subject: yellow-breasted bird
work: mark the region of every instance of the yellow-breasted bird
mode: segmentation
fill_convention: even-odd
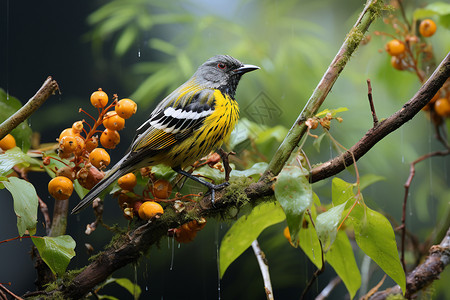
[[[214,191],[223,187],[228,183],[215,185],[183,171],[184,167],[191,165],[195,161],[221,146],[223,141],[227,139],[237,123],[239,112],[238,104],[234,98],[237,86],[242,75],[260,68],[253,65],[247,65],[228,55],[218,55],[209,59],[201,65],[190,79],[161,101],[151,114],[148,120],[137,129],[136,135],[128,151],[124,156],[106,175],[81,201],[71,212],[77,213],[88,205],[107,187],[117,179],[123,175],[143,167],[160,164],[164,164],[172,168],[177,172],[186,176],[208,187],[214,202]]]

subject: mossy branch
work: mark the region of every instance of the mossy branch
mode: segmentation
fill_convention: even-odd
[[[33,97],[29,99],[27,103],[15,113],[6,120],[0,125],[0,140],[4,137],[20,124],[32,115],[45,101],[59,89],[57,82],[49,76],[46,80],[41,87]]]
[[[269,173],[273,175],[278,175],[306,132],[307,128],[305,121],[309,118],[315,115],[327,96],[342,71],[348,62],[351,56],[357,49],[369,27],[381,12],[383,8],[383,1],[372,0],[367,2],[364,9],[360,15],[357,21],[348,34],[338,52],[312,94],[306,105],[291,128],[287,135],[270,162],[269,165],[262,178],[266,177]]]

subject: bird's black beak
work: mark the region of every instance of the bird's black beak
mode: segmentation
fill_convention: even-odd
[[[240,75],[256,70],[261,68],[259,67],[254,65],[244,64],[243,66],[238,68],[234,70],[234,73],[238,74],[242,74]]]

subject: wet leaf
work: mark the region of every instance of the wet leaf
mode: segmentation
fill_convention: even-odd
[[[10,171],[15,165],[19,165],[22,167],[27,167],[31,165],[39,166],[40,162],[24,153],[23,153],[21,149],[17,147],[11,149],[6,151],[2,154],[0,154],[0,174],[4,174]]]
[[[305,215],[302,227],[299,234],[299,243],[300,247],[303,251],[317,268],[320,269],[322,268],[322,252],[317,234],[315,229],[312,225],[309,216]],[[316,218],[316,210],[313,204],[311,208],[311,215],[313,219]]]
[[[330,249],[325,256],[326,260],[333,268],[337,274],[343,281],[352,299],[361,285],[361,276],[357,265],[355,259],[351,244],[347,235],[344,231],[340,230],[337,234],[336,239]]]
[[[339,205],[348,201],[348,206],[349,205],[353,204],[354,200],[353,201],[349,201],[350,200],[355,197],[355,195],[353,191],[354,187],[354,185],[350,183],[348,183],[343,180],[339,178],[335,177],[332,181],[332,201],[335,206]]]
[[[321,135],[314,139],[313,145],[315,149],[319,152],[320,152],[320,146],[323,139],[326,134],[327,133],[322,133]]]
[[[245,215],[238,219],[228,231],[222,240],[220,247],[219,259],[220,275],[222,278],[229,265],[241,255],[261,233],[264,229],[285,219],[285,215],[280,205],[275,202],[264,202],[254,208],[249,215]]]
[[[135,299],[139,299],[139,297],[141,293],[141,289],[139,285],[135,284],[132,282],[127,278],[114,278],[114,281],[121,286],[127,290],[130,294],[134,296]]]
[[[365,189],[367,187],[375,183],[386,179],[385,177],[373,174],[366,174],[360,178],[360,189],[361,191]]]
[[[265,162],[259,162],[254,164],[251,168],[244,170],[232,170],[230,174],[231,177],[254,177],[259,178],[266,169],[268,164]]]
[[[285,213],[291,237],[292,245],[298,245],[298,236],[302,223],[303,215],[306,209],[310,207],[313,200],[312,189],[307,177],[308,172],[304,169],[294,166],[288,166],[283,169],[278,176],[274,188],[275,196],[283,208]]]
[[[63,235],[56,237],[32,237],[33,242],[40,254],[44,262],[47,264],[54,274],[62,275],[64,274],[69,263],[71,258],[75,256],[75,252],[74,250],[76,243],[71,236],[67,235]]]
[[[337,206],[331,208],[327,211],[318,215],[315,222],[317,235],[320,240],[321,240],[324,251],[327,252],[329,248],[335,240],[337,233],[337,229],[339,225],[342,218],[342,213],[344,210],[346,205],[346,201],[344,203]]]
[[[386,217],[379,213],[361,205],[356,205],[351,214],[355,232],[355,239],[360,248],[379,265],[384,272],[389,276],[405,291],[406,283],[405,274],[399,258],[394,232],[392,227]]]
[[[22,236],[27,232],[31,235],[35,234],[36,230],[37,217],[38,201],[38,197],[35,190],[34,186],[30,183],[24,180],[15,177],[11,177],[6,181],[2,182],[12,195],[14,202],[14,210],[17,217],[17,224],[19,235]]]

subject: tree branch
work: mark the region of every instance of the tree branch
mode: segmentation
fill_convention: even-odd
[[[45,101],[59,89],[57,82],[49,76],[46,80],[42,86],[34,96],[21,108],[15,113],[6,120],[0,125],[0,140],[4,137],[10,132],[34,113]]]
[[[262,177],[264,179],[269,173],[273,175],[278,175],[281,170],[300,141],[307,131],[307,127],[304,122],[309,118],[315,115],[327,96],[337,79],[349,60],[351,56],[356,50],[363,38],[365,33],[371,24],[381,12],[382,8],[382,1],[373,0],[367,2],[365,7],[355,24],[347,35],[341,47],[333,60],[302,111],[270,162],[267,169]]]
[[[450,76],[450,51],[431,76],[413,97],[398,111],[383,121],[379,123],[368,131],[365,136],[347,151],[327,162],[322,164],[311,171],[312,182],[316,182],[337,174],[352,164],[368,152],[375,144],[410,120],[429,102]],[[352,156],[353,152],[354,160]]]
[[[432,246],[429,251],[430,254],[426,260],[412,271],[406,278],[406,292],[405,296],[408,300],[415,294],[426,287],[434,281],[434,280],[439,279],[439,275],[443,272],[445,268],[450,262],[450,227],[445,236],[439,245]],[[401,288],[397,285],[383,291],[379,291],[372,296],[369,300],[381,300],[386,299],[390,296],[398,294],[402,294]]]

